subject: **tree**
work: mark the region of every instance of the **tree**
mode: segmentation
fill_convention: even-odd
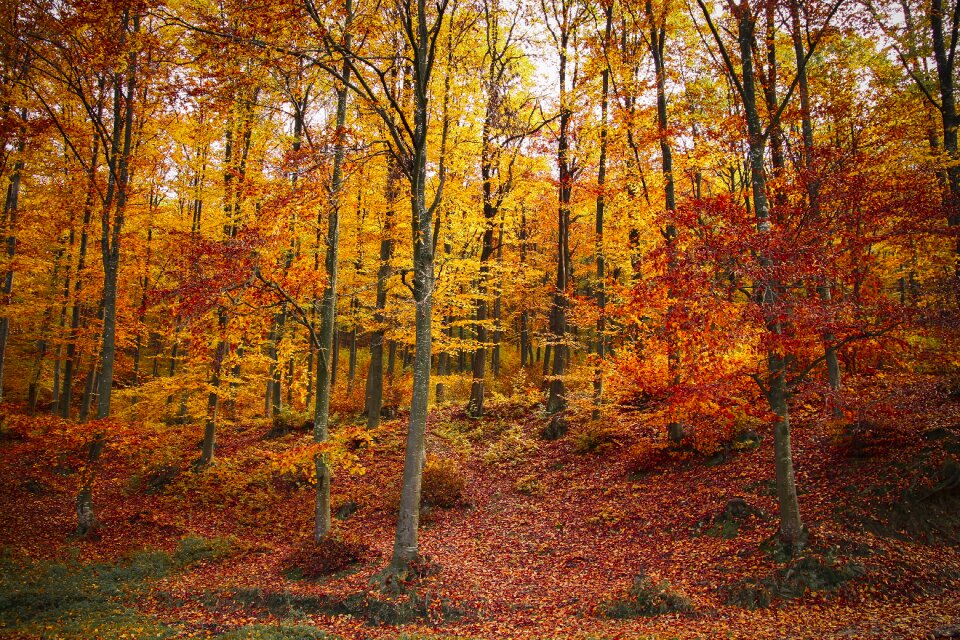
[[[559,59],[559,108],[556,159],[558,170],[557,247],[557,265],[550,319],[550,327],[553,343],[553,359],[546,412],[553,416],[545,434],[551,437],[561,436],[565,429],[565,422],[560,413],[566,406],[566,392],[563,378],[569,362],[570,346],[567,341],[567,298],[571,281],[572,264],[570,250],[571,200],[574,183],[582,168],[574,157],[571,142],[574,114],[571,87],[576,88],[578,84],[576,64],[571,70],[571,53],[586,15],[586,7],[574,0],[541,0],[541,8],[551,40]]]
[[[785,331],[785,320],[780,307],[787,292],[779,278],[775,275],[777,265],[774,257],[762,252],[756,258],[765,275],[753,285],[755,298],[762,311],[770,338],[766,356],[766,376],[755,378],[777,418],[774,428],[774,442],[777,494],[780,512],[780,535],[789,549],[798,550],[803,547],[806,534],[800,514],[790,437],[788,365],[792,357],[784,348],[779,339]],[[721,55],[725,69],[734,85],[744,112],[754,214],[759,236],[771,236],[777,232],[770,214],[764,158],[768,139],[776,127],[798,81],[794,80],[782,101],[771,114],[770,122],[764,128],[759,115],[756,79],[754,71],[754,51],[756,47],[756,19],[749,0],[743,0],[731,8],[731,16],[736,23],[740,63],[740,75],[704,1],[697,0]],[[805,66],[816,45],[814,40],[805,57],[797,62],[799,67]],[[827,19],[834,14],[840,2],[834,5]]]

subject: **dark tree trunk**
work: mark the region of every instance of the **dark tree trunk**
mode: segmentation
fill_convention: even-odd
[[[596,201],[595,226],[595,245],[597,285],[596,294],[596,303],[599,311],[596,326],[596,353],[598,361],[594,371],[594,404],[593,419],[600,418],[600,407],[603,401],[603,361],[606,355],[606,303],[604,237],[605,196],[608,125],[608,101],[610,68],[607,64],[601,74],[601,114],[600,147],[598,169],[598,193]],[[609,46],[612,30],[613,2],[604,6],[605,21],[603,46],[605,50]]]
[[[387,284],[392,272],[390,263],[393,253],[393,207],[398,195],[398,169],[393,161],[389,161],[385,196],[387,203],[382,237],[380,245],[380,265],[378,271],[376,291],[376,300],[374,317],[376,328],[372,334],[370,346],[370,359],[366,387],[366,401],[367,425],[371,430],[379,425],[383,394],[385,326],[386,320]]]

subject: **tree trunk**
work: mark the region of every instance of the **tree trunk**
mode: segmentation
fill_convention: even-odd
[[[97,419],[110,417],[116,346],[116,319],[121,236],[124,222],[128,189],[137,71],[137,49],[128,52],[124,79],[122,72],[114,72],[113,126],[110,163],[111,167],[101,218],[101,250],[104,270],[102,340],[100,359],[100,371],[97,382]],[[90,447],[88,462],[77,498],[78,533],[86,534],[95,523],[92,496],[93,481],[96,476],[99,458],[105,445],[106,434],[97,433]],[[132,21],[132,34],[139,32],[140,20],[138,15],[131,16],[124,10],[121,21],[121,37],[126,41]],[[115,210],[111,213],[115,198]]]
[[[779,417],[774,429],[774,444],[777,478],[777,491],[780,513],[780,534],[788,548],[798,551],[803,545],[804,528],[800,515],[791,450],[786,380],[788,355],[779,353],[776,348],[770,348],[767,359],[767,397],[771,410]],[[748,127],[752,193],[758,231],[762,234],[772,233],[763,162],[765,145],[756,103],[756,92],[753,68],[752,48],[755,43],[754,20],[747,6],[741,13],[739,23],[739,40],[743,78],[743,104]],[[778,336],[784,332],[775,307],[782,286],[771,277],[767,279],[756,283],[760,304],[767,319],[767,330]],[[767,272],[774,266],[771,258],[761,254],[758,258]]]
[[[338,356],[338,337],[336,315],[338,268],[340,194],[343,183],[343,173],[342,168],[345,152],[343,137],[345,132],[348,88],[350,68],[345,61],[342,68],[343,84],[336,89],[337,99],[335,145],[332,170],[325,263],[327,279],[321,306],[321,319],[318,352],[317,400],[314,423],[314,441],[320,443],[327,440],[329,428],[329,406]],[[321,455],[315,459],[317,482],[317,490],[315,510],[315,541],[320,542],[331,528],[330,501],[330,469]],[[346,7],[344,46],[350,48],[351,36],[348,30],[353,16],[353,0],[347,0]]]
[[[815,220],[820,220],[819,179],[815,174],[813,127],[806,65],[802,63],[806,56],[806,50],[803,41],[803,33],[800,21],[798,0],[791,0],[790,5],[792,36],[795,56],[798,61],[797,70],[798,90],[801,109],[801,125],[803,145],[803,160],[808,201],[811,217]],[[836,394],[840,391],[841,381],[841,374],[835,346],[835,336],[828,330],[823,333],[824,351],[828,383],[832,392]],[[832,302],[830,283],[825,281],[817,287],[819,296],[825,305],[829,306]],[[836,419],[842,416],[842,409],[836,397],[830,399],[832,414]]]
[[[957,22],[960,17],[960,11],[949,12],[943,0],[931,0],[930,17],[934,55],[941,99],[940,104],[943,132],[943,148],[948,157],[947,172],[949,187],[945,208],[948,224],[951,229],[960,226],[960,150],[958,150],[958,128],[960,121],[957,111],[955,92],[955,43],[960,26]],[[960,237],[956,242],[954,269],[955,278],[960,282]],[[944,30],[944,17],[949,17],[950,22]],[[945,36],[945,30],[950,34],[949,42]]]
[[[442,192],[437,192],[433,205],[427,206],[426,202],[429,96],[430,73],[435,50],[428,35],[426,0],[417,0],[416,15],[410,17],[410,24],[416,23],[417,36],[411,43],[414,47],[413,58],[417,69],[414,86],[414,129],[411,143],[412,155],[410,162],[411,206],[413,233],[413,296],[415,304],[415,350],[413,366],[413,388],[396,533],[393,552],[388,572],[400,577],[407,575],[410,563],[418,558],[418,529],[427,416],[429,399],[432,352],[432,312],[435,283],[434,274],[433,214]],[[438,26],[442,19],[442,14],[437,16]]]
[[[559,69],[560,103],[557,161],[559,172],[558,201],[557,267],[555,286],[551,311],[551,330],[553,342],[553,360],[546,412],[551,415],[561,412],[566,406],[566,391],[563,377],[566,372],[569,348],[566,342],[567,322],[566,316],[567,300],[567,291],[570,284],[570,254],[569,245],[570,223],[570,206],[574,176],[569,151],[569,130],[572,113],[567,94],[566,82],[569,40],[572,34],[568,24],[565,20],[561,26],[558,40],[560,60]],[[557,436],[563,431],[552,429]]]
[[[17,240],[16,235],[16,228],[21,177],[24,165],[23,160],[18,158],[15,163],[6,194],[3,217],[7,260],[12,261],[16,253]],[[10,317],[6,315],[0,317],[0,401],[3,397],[4,371],[6,363],[6,356],[10,330]],[[13,289],[14,277],[14,272],[12,264],[3,275],[2,286],[0,290],[4,304],[9,304]],[[24,142],[22,138],[18,144],[18,154],[22,154],[24,150]]]
[[[358,332],[356,322],[356,318],[354,318],[350,333],[349,344],[348,367],[348,393],[352,392],[355,381],[357,364],[357,344]],[[356,307],[356,299],[351,299],[351,307]]]
[[[673,174],[672,149],[669,137],[669,124],[667,107],[665,57],[666,27],[666,12],[657,19],[654,13],[652,4],[649,0],[645,3],[650,31],[650,48],[655,67],[656,81],[658,138],[661,154],[661,170],[664,180],[665,209],[668,219],[664,231],[667,258],[668,306],[666,310],[664,327],[667,343],[667,365],[669,378],[674,386],[679,385],[679,354],[676,348],[673,322],[674,308],[673,301],[676,296],[672,282],[676,264],[676,248],[677,230],[672,220],[672,215],[676,210],[675,180]],[[668,435],[673,444],[679,444],[687,434],[687,430],[683,424],[670,422],[667,427]]]
[[[207,415],[201,449],[201,454],[198,465],[201,469],[212,464],[214,458],[216,442],[216,434],[219,405],[219,391],[221,384],[221,376],[223,363],[228,348],[226,335],[227,323],[226,311],[221,307],[218,311],[218,330],[219,336],[211,368],[211,390],[208,396]]]
[[[605,204],[605,196],[608,125],[608,100],[610,68],[608,63],[603,69],[601,76],[601,114],[600,147],[598,169],[598,192],[596,200],[595,227],[595,247],[597,284],[596,303],[598,308],[596,348],[597,364],[594,370],[594,403],[593,418],[598,420],[603,399],[603,361],[606,355],[605,316],[606,311],[605,266],[605,257],[603,245]],[[605,21],[603,46],[605,51],[609,45],[612,31],[613,3],[604,5]]]
[[[370,350],[370,360],[366,385],[365,402],[367,417],[367,428],[373,429],[379,426],[383,394],[385,326],[386,321],[387,283],[392,271],[390,262],[393,254],[393,208],[397,195],[398,170],[393,160],[388,160],[388,169],[385,196],[387,205],[380,247],[380,265],[378,270],[374,319],[376,327],[371,337]]]

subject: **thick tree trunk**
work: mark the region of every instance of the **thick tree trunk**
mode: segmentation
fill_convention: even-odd
[[[931,0],[930,15],[933,48],[940,94],[940,109],[942,117],[943,137],[943,148],[948,157],[947,172],[949,191],[946,198],[945,209],[949,227],[953,228],[960,226],[960,149],[958,149],[958,129],[960,121],[957,111],[955,92],[955,43],[960,25],[956,24],[960,16],[960,11],[948,11],[944,0]],[[954,276],[960,283],[960,238],[957,239]],[[950,21],[945,30],[944,20],[945,16]]]

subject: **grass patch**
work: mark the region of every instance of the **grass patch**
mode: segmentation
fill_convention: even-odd
[[[381,597],[365,592],[355,593],[341,598],[329,596],[318,597],[297,595],[289,593],[257,589],[245,589],[230,593],[228,599],[234,606],[239,605],[246,610],[250,607],[262,610],[281,619],[298,619],[317,614],[332,616],[348,615],[361,620],[371,626],[389,625],[394,626],[409,624],[418,621],[432,624],[459,619],[465,613],[444,600],[436,601],[428,594],[409,589],[392,597]]]
[[[172,559],[179,567],[186,567],[204,561],[217,561],[230,555],[233,545],[228,538],[206,538],[190,535],[179,542]]]
[[[0,628],[40,638],[132,637],[146,640],[167,638],[174,635],[176,631],[137,611],[132,603],[150,582],[201,561],[221,558],[229,551],[229,543],[222,539],[208,540],[191,536],[182,540],[173,554],[157,550],[145,550],[132,553],[114,563],[45,562],[14,558],[8,555],[0,558]]]
[[[767,576],[759,578],[747,578],[728,587],[725,591],[725,603],[753,610],[767,607],[778,601],[797,599],[810,592],[834,592],[851,580],[865,575],[864,566],[857,564],[840,564],[832,554],[818,555],[813,550],[787,563],[784,567]]]
[[[337,637],[313,626],[301,625],[286,625],[282,624],[270,625],[262,625],[256,624],[239,628],[217,636],[217,640],[333,640]]]
[[[145,581],[166,575],[173,565],[170,555],[156,551],[145,551],[132,554],[116,565],[18,561],[8,557],[0,561],[0,627],[40,638],[66,638],[119,637],[123,634],[138,638],[149,639],[170,637],[174,632],[153,619],[142,615],[125,602],[141,588]]]

